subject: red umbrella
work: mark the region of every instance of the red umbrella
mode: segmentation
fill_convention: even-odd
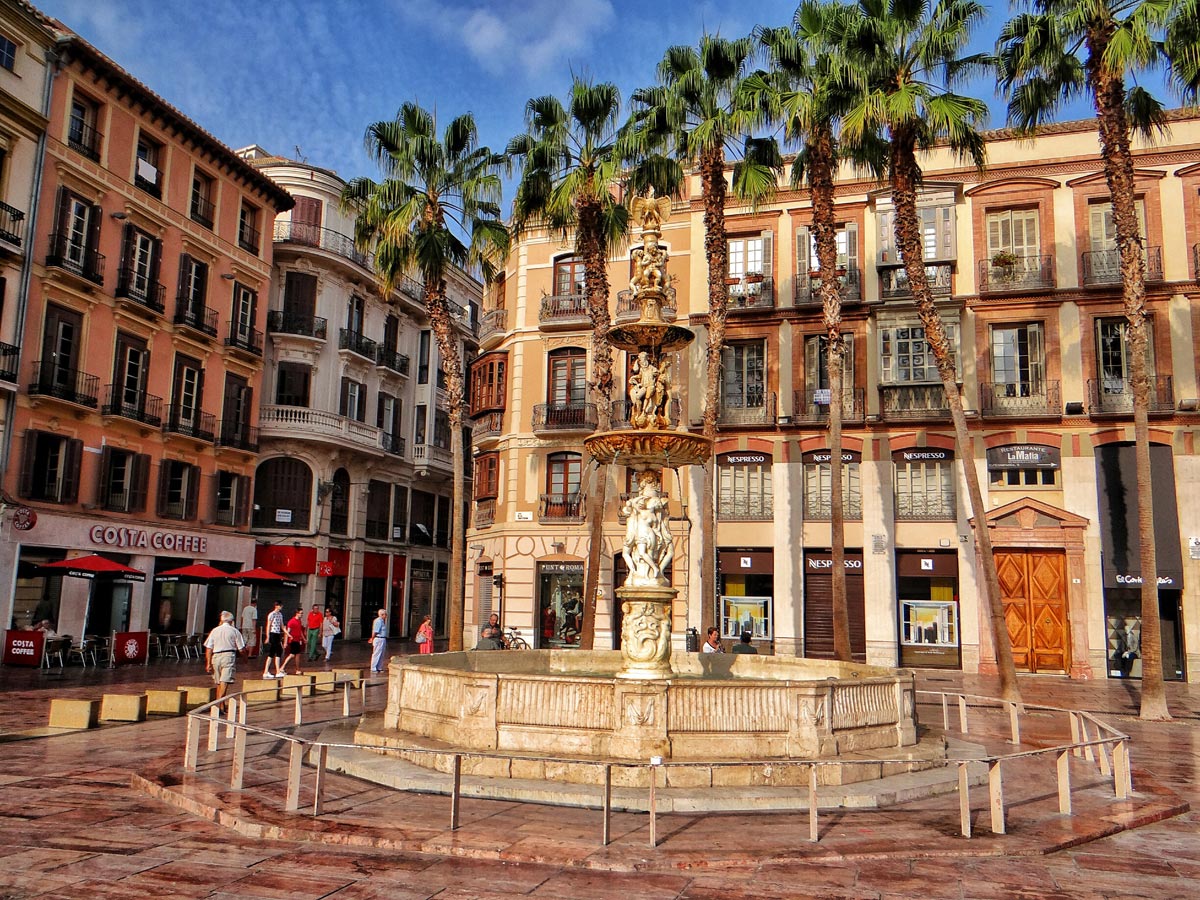
[[[131,581],[145,582],[145,574],[138,570],[96,554],[67,559],[40,566],[38,572],[39,576],[64,575],[92,580],[98,577],[108,577]]]
[[[158,573],[154,578],[154,582],[173,582],[178,583],[201,584],[223,583],[237,585],[241,582],[229,574],[212,566],[202,563],[197,563],[190,565]]]
[[[230,574],[227,577],[240,583],[257,586],[262,585],[277,585],[285,587],[299,587],[297,582],[263,568],[259,567],[244,571]]]

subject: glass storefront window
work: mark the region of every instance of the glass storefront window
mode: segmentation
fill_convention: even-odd
[[[743,632],[749,632],[754,639],[771,640],[770,615],[770,597],[754,596],[721,596],[721,634],[724,639],[738,640]]]
[[[582,562],[553,562],[538,564],[538,583],[539,615],[537,629],[537,647],[541,649],[571,647],[578,646],[584,609],[582,598],[584,569]]]

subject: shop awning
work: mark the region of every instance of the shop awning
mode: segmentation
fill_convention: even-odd
[[[1111,444],[1098,446],[1095,450],[1100,531],[1102,540],[1103,582],[1106,588],[1138,588],[1142,582],[1140,560],[1140,544],[1138,520],[1139,498],[1136,474],[1135,447],[1131,444]],[[1179,590],[1183,588],[1183,572],[1172,451],[1170,447],[1153,444],[1150,449],[1154,531],[1158,582],[1160,589]]]
[[[145,574],[141,571],[96,554],[61,560],[40,566],[37,574],[44,576],[63,575],[93,580],[97,578],[109,578],[140,582],[145,582]]]

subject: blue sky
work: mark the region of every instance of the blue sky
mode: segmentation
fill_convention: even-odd
[[[695,44],[705,31],[740,37],[757,24],[787,24],[797,0],[518,0],[42,0],[34,0],[220,139],[235,148],[256,142],[272,152],[337,170],[343,177],[375,173],[361,147],[367,124],[392,117],[402,101],[414,98],[444,119],[469,110],[477,116],[483,142],[498,150],[521,129],[527,99],[549,93],[563,96],[573,72],[617,83],[625,97],[636,87],[654,82],[654,67],[668,46],[678,43]],[[1009,8],[998,4],[979,44],[988,47]]]

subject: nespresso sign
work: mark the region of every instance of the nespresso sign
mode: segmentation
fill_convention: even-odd
[[[806,464],[827,464],[831,462],[832,456],[830,450],[825,450],[811,451],[803,454],[802,458],[802,462]],[[843,451],[842,456],[842,464],[857,463],[861,461],[861,453],[854,451]]]
[[[1043,445],[1023,444],[1015,444],[987,449],[987,467],[992,470],[1025,469],[1036,469],[1057,470],[1061,468],[1061,453],[1059,449]]]
[[[950,449],[926,447],[900,450],[893,452],[893,463],[903,463],[941,461],[948,461],[954,459],[954,451]]]
[[[770,464],[773,460],[770,455],[760,452],[752,452],[743,451],[721,454],[718,458],[718,463],[722,465],[741,466]]]

